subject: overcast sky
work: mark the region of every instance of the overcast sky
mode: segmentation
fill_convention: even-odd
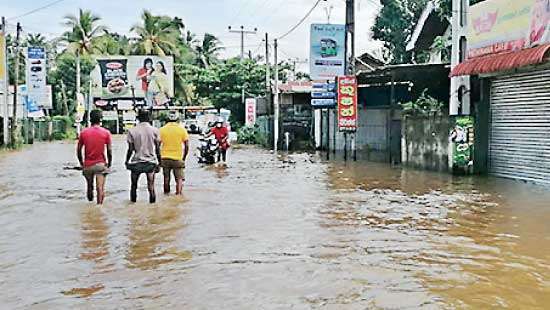
[[[262,40],[266,32],[273,38],[286,32],[302,18],[317,0],[93,0],[0,0],[0,14],[8,19],[8,31],[13,32],[15,22],[21,22],[24,31],[30,33],[42,32],[48,37],[57,36],[64,31],[63,16],[77,13],[78,7],[91,10],[102,18],[102,23],[115,32],[129,34],[129,29],[139,21],[141,12],[146,8],[156,14],[182,17],[187,28],[201,37],[206,31],[219,37],[226,49],[221,56],[225,57],[236,56],[240,54],[240,34],[229,33],[227,27],[231,25],[238,29],[242,24],[247,29],[258,28],[257,35],[247,35],[245,39],[245,50],[250,50],[255,54],[263,54],[265,49]],[[284,59],[293,57],[306,62],[309,54],[309,24],[314,23],[323,23],[327,21],[326,11],[332,6],[331,23],[345,23],[345,0],[327,0],[321,2],[308,19],[290,35],[280,41],[280,57]],[[356,0],[356,53],[368,51],[377,53],[381,45],[371,40],[370,29],[380,6],[377,0]],[[13,18],[53,3],[52,6],[20,18]],[[304,63],[300,67],[305,69],[308,65]]]

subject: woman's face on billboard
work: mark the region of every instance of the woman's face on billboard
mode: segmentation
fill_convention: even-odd
[[[162,72],[163,68],[162,64],[158,63],[157,62],[155,66],[155,70],[156,70],[160,72]]]
[[[145,65],[146,69],[151,69],[153,66],[152,62],[146,62]]]

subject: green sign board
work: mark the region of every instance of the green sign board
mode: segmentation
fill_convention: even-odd
[[[470,116],[461,116],[456,118],[454,127],[451,132],[450,137],[453,144],[453,167],[459,168],[460,167],[468,167],[473,166],[474,160],[474,141],[475,137],[474,132],[474,118]]]

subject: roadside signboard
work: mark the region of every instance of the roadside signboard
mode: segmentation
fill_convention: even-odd
[[[454,128],[451,130],[450,139],[453,144],[453,167],[461,167],[463,168],[473,166],[474,160],[474,145],[475,141],[474,130],[474,118],[470,116],[463,116],[456,119]]]
[[[317,80],[333,79],[338,76],[344,75],[345,65],[345,25],[327,24],[312,24],[310,30],[310,75],[312,79]]]
[[[515,50],[523,49],[550,42],[550,5],[548,0],[527,0],[523,1],[511,0],[488,0],[476,4],[470,7],[469,11],[468,32],[468,58],[472,58],[490,54]]]
[[[103,99],[117,99],[124,98],[129,99],[134,98],[150,100],[155,105],[164,105],[169,99],[174,97],[174,79],[173,58],[169,56],[106,56],[96,58],[98,64],[94,69],[92,73],[93,84],[92,93],[93,97]]]
[[[341,132],[355,132],[357,129],[357,81],[355,76],[341,76],[337,78],[338,104],[338,127]]]
[[[314,109],[322,109],[326,108],[330,109],[336,107],[336,100],[335,83],[328,82],[324,83],[315,83],[312,85],[311,100],[311,104]]]
[[[42,47],[27,47],[26,72],[26,77],[27,93],[29,100],[35,102],[37,106],[47,108],[52,108],[50,102],[48,102],[48,97],[46,81],[46,50]]]
[[[245,125],[251,127],[255,125],[256,121],[256,99],[252,98],[247,98],[245,101],[245,105],[246,113],[245,117],[246,117],[245,121]]]

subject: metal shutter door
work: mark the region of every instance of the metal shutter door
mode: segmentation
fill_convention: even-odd
[[[489,172],[494,175],[503,177],[533,181],[541,183],[550,183],[550,70],[539,71],[496,78],[492,83],[491,90],[491,119],[489,153]]]

